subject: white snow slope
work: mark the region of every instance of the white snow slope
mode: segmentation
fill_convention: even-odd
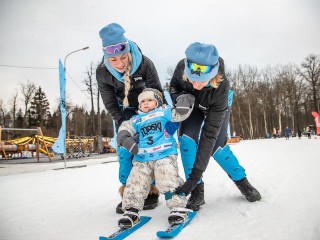
[[[254,203],[250,203],[246,201],[234,184],[216,162],[212,159],[204,175],[206,204],[202,207],[195,219],[175,239],[249,240],[320,240],[320,140],[318,136],[318,139],[302,139],[292,138],[288,140],[282,139],[249,140],[230,146],[245,169],[249,180],[260,192],[263,200]],[[119,215],[115,213],[115,207],[121,201],[117,191],[120,185],[118,181],[118,162],[111,162],[106,164],[89,165],[83,168],[71,168],[57,171],[52,170],[3,176],[0,177],[0,240],[7,240],[97,240],[100,235],[108,235],[117,229],[117,219]],[[126,239],[157,239],[156,231],[167,228],[167,218],[169,211],[165,204],[164,197],[161,195],[160,204],[155,210],[142,211],[141,215],[153,216],[150,222]],[[109,161],[114,161],[116,157],[111,157]],[[179,172],[183,173],[181,163]]]

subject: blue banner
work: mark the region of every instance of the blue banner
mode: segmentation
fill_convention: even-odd
[[[59,60],[59,70],[60,90],[60,109],[61,113],[62,125],[60,129],[58,138],[53,145],[52,148],[54,152],[62,154],[65,153],[66,133],[66,105],[65,92],[66,80],[65,76],[64,67],[60,59]]]

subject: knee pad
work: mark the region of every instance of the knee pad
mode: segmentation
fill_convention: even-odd
[[[122,147],[118,147],[117,150],[118,154],[119,170],[119,180],[122,184],[126,184],[126,182],[132,168],[132,154],[124,148]]]
[[[188,178],[190,173],[191,173],[194,163],[196,155],[197,149],[197,145],[195,141],[191,138],[186,135],[181,135],[183,136],[179,137],[180,149],[181,157],[184,169],[185,177],[187,180]]]
[[[246,177],[245,170],[239,163],[236,157],[230,149],[231,148],[227,145],[226,144],[223,148],[219,147],[215,152],[213,155],[213,157],[217,162],[229,176],[233,181],[237,181],[242,179]]]

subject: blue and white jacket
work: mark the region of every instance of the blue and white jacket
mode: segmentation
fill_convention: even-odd
[[[139,150],[138,154],[134,155],[133,161],[134,160],[141,162],[145,162],[149,161],[158,160],[173,154],[177,154],[176,142],[172,135],[168,134],[165,128],[166,123],[170,121],[173,122],[179,122],[185,120],[189,116],[192,111],[193,107],[189,110],[187,114],[182,115],[177,112],[176,113],[176,109],[171,109],[171,107],[167,105],[164,105],[149,112],[145,113],[139,111],[139,115],[134,115],[130,120],[122,123],[118,131],[128,131],[131,136],[139,135]]]

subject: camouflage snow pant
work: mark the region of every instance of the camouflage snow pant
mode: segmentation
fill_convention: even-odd
[[[178,170],[177,155],[171,155],[167,157],[159,160],[144,162],[133,161],[133,166],[127,181],[123,196],[122,205],[123,210],[131,208],[135,208],[139,210],[139,211],[143,209],[144,202],[149,192],[151,183],[155,178],[156,187],[159,189],[160,193],[170,192],[174,192],[179,185],[183,183],[183,179],[179,175]],[[187,201],[185,196],[175,195],[174,194],[172,198],[166,201],[166,204],[170,209],[176,207],[185,207]]]

